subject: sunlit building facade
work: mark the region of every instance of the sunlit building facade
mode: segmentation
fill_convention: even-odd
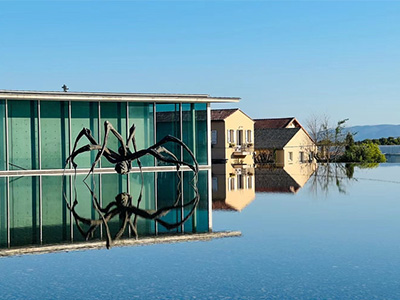
[[[254,153],[254,121],[247,115],[239,109],[219,109],[211,111],[211,125],[212,129],[211,133],[212,153],[212,174],[213,208],[219,209],[240,211],[255,199],[254,170],[253,151]]]

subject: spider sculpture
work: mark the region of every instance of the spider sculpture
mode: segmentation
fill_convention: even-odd
[[[191,217],[195,210],[199,201],[199,194],[197,186],[198,176],[198,163],[190,149],[178,138],[171,136],[166,136],[162,140],[146,149],[137,151],[135,139],[135,127],[133,124],[129,131],[129,136],[125,144],[122,137],[113,127],[109,121],[104,122],[105,136],[102,145],[99,145],[93,137],[89,129],[85,128],[79,133],[74,145],[71,155],[67,158],[66,163],[71,162],[76,172],[77,165],[74,161],[74,158],[81,153],[94,150],[98,152],[89,172],[84,179],[84,182],[90,191],[92,196],[93,206],[100,216],[98,219],[90,219],[81,217],[76,211],[75,208],[78,202],[75,190],[75,200],[71,206],[67,201],[67,206],[74,216],[77,227],[81,234],[88,240],[91,235],[102,223],[106,228],[106,247],[110,247],[112,240],[108,224],[111,219],[118,215],[123,221],[122,225],[113,239],[119,239],[124,232],[128,224],[137,239],[137,217],[154,220],[169,230],[178,227]],[[151,155],[160,161],[175,165],[178,178],[177,193],[177,197],[172,205],[161,208],[155,211],[140,209],[139,206],[142,196],[143,190],[143,176],[140,158],[145,155]],[[94,192],[85,181],[92,172],[102,156],[115,165],[116,172],[120,174],[127,174],[131,169],[132,162],[136,159],[141,175],[141,187],[136,206],[132,205],[132,197],[127,193],[121,193],[116,196],[115,200],[103,208],[100,204]],[[181,166],[187,166],[193,171],[194,175],[190,183],[194,191],[194,196],[192,200],[184,204],[181,204],[181,178],[179,170]],[[179,144],[189,155],[193,161],[192,163],[179,160],[175,155],[162,146],[167,143]],[[172,210],[181,210],[186,207],[192,207],[187,215],[177,222],[173,223],[169,223],[161,219],[161,218]],[[108,148],[107,143],[110,132],[118,139],[121,145],[118,150],[118,153]],[[85,135],[91,143],[76,150],[78,141]],[[81,223],[90,226],[86,233],[81,225]],[[134,152],[129,149],[129,145],[132,141]],[[134,214],[134,221],[130,220]]]
[[[135,125],[132,125],[129,131],[129,136],[125,144],[125,142],[120,134],[114,128],[110,122],[106,121],[104,123],[105,134],[104,137],[103,144],[99,145],[91,134],[89,129],[85,128],[79,133],[75,141],[71,155],[67,158],[66,163],[71,162],[75,170],[78,165],[74,162],[74,158],[81,153],[97,150],[98,152],[89,172],[85,178],[85,179],[93,172],[95,167],[103,156],[111,163],[115,164],[115,168],[116,172],[123,175],[128,173],[131,171],[132,161],[137,160],[139,168],[141,168],[140,157],[149,154],[161,161],[178,165],[183,165],[191,168],[194,172],[198,172],[198,164],[191,150],[178,138],[168,135],[158,142],[149,148],[138,151],[137,152],[135,138]],[[169,142],[175,143],[183,147],[188,153],[193,160],[193,164],[178,160],[172,153],[162,146]],[[118,150],[118,153],[108,148],[107,143],[110,133],[110,132],[117,138],[121,145]],[[92,143],[77,149],[76,149],[78,141],[84,136]],[[130,141],[132,143],[135,151],[132,153],[129,148]],[[165,153],[170,157],[167,157],[161,153]]]

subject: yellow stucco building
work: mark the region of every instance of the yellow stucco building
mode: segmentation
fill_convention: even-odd
[[[213,209],[228,209],[240,211],[251,202],[255,199],[254,168],[253,154],[254,152],[254,121],[239,109],[223,109],[221,110],[211,110],[211,117],[212,173]]]

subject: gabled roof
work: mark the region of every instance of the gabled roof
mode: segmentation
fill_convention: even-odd
[[[225,203],[227,202],[219,200],[215,201],[213,199],[212,204],[212,209],[215,210],[221,210],[234,211],[237,210],[227,204]]]
[[[255,187],[256,192],[284,193],[296,193],[301,187],[284,169],[280,168],[256,168]]]
[[[227,109],[211,110],[211,120],[213,121],[217,121],[224,120],[232,114],[238,110],[240,109],[236,108],[234,109]]]
[[[255,119],[255,129],[262,128],[287,128],[287,126],[293,122],[294,122],[295,127],[301,127],[301,126],[297,120],[293,117],[289,117],[287,118],[282,118],[262,119]]]
[[[249,119],[254,120],[251,118],[246,114],[238,108],[233,108],[235,109],[219,109],[211,110],[211,120],[214,121],[223,121],[231,115],[237,111],[239,111],[249,118]]]
[[[254,135],[255,149],[283,149],[284,147],[302,128],[264,128],[255,130]]]

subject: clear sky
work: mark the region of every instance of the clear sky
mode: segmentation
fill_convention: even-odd
[[[390,1],[190,1],[43,1],[0,1],[0,89],[59,91],[64,83],[70,87],[70,91],[146,92],[154,93],[205,93],[214,96],[235,96],[243,98],[240,103],[213,107],[238,107],[253,118],[265,118],[295,116],[302,124],[312,114],[330,116],[332,121],[349,118],[349,125],[382,124],[400,124],[400,1]]]

